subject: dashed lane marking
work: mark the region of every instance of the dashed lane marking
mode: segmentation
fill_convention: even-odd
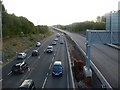
[[[0,79],[0,82],[4,81],[2,80],[4,79]]]
[[[13,72],[11,70],[7,75],[9,75]]]
[[[40,56],[37,58],[40,59]]]
[[[32,69],[28,68],[28,72],[29,71]]]
[[[31,55],[27,57],[29,58],[28,59],[32,56]]]
[[[54,58],[54,56],[52,59],[53,62]]]
[[[52,62],[49,67],[49,71],[52,65]]]
[[[47,77],[46,77],[42,86],[42,88],[44,88],[47,80]]]

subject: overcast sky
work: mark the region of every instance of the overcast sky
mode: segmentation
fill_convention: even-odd
[[[118,9],[118,3],[120,0],[3,0],[3,4],[5,5],[5,9],[6,8],[8,13],[12,14],[13,13],[18,16],[23,16],[30,20],[32,22],[36,25],[38,24],[43,25],[54,25],[58,24],[65,25],[70,24],[74,22],[80,22],[88,20],[95,20],[97,16],[101,16],[114,10],[115,11],[119,10]]]

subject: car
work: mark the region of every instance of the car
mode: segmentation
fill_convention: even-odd
[[[65,34],[61,33],[62,36]]]
[[[54,41],[58,41],[58,38],[55,38]]]
[[[63,71],[62,62],[59,60],[58,60],[54,62],[52,70],[52,76],[62,76],[63,75]]]
[[[25,59],[27,55],[27,54],[23,52],[24,53],[18,53],[17,58],[20,59]]]
[[[28,64],[24,61],[22,62],[16,63],[16,64],[12,66],[12,70],[11,70],[13,74],[21,74],[25,72],[28,68]]]
[[[60,44],[64,44],[64,41],[62,40],[61,39]]]
[[[18,90],[35,90],[35,84],[33,80],[31,79],[26,79],[26,81],[25,79],[19,87]]]
[[[53,40],[52,45],[56,45],[57,44],[55,40],[54,42]]]
[[[33,50],[32,52],[32,56],[38,56],[39,55],[39,51],[37,50]]]
[[[41,43],[39,42],[37,42],[36,47],[40,47],[41,45]]]
[[[53,46],[48,46],[47,49],[47,53],[52,53],[53,51]]]
[[[57,32],[56,37],[60,37],[60,33],[58,33]]]

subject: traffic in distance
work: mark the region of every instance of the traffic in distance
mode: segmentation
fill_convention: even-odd
[[[49,38],[49,42],[48,44],[47,41],[48,40],[41,42],[37,42],[33,48],[31,48],[33,49],[28,51],[30,52],[21,52],[16,55],[17,56],[15,60],[12,61],[7,65],[3,67],[3,89],[6,88],[17,88],[20,90],[33,90],[36,88],[43,88],[48,87],[54,88],[55,86],[56,81],[59,83],[63,83],[63,86],[57,86],[57,88],[67,88],[68,80],[67,81],[69,75],[68,74],[69,71],[68,71],[66,67],[68,67],[67,55],[64,55],[68,52],[64,49],[66,48],[64,42],[65,44],[64,35],[65,34],[56,32],[54,36],[50,37],[53,38],[50,40]],[[37,80],[39,81],[40,76],[43,80],[44,75],[41,74],[45,72],[47,71],[46,77],[43,81],[38,83]],[[53,57],[52,59],[52,63],[47,59],[51,59],[49,58]],[[46,66],[48,67],[49,66],[50,71],[46,70]],[[42,63],[46,63],[46,65],[45,64],[43,68],[42,66]],[[38,87],[39,83],[43,83],[40,86],[39,85]],[[9,68],[10,72],[6,69]],[[44,48],[44,50],[40,50],[43,48]],[[9,83],[12,81],[14,83]],[[44,59],[45,58],[44,62],[42,59]],[[40,71],[39,73],[39,69],[41,69]],[[6,78],[6,74],[7,72],[7,76]],[[37,75],[36,76],[36,77],[33,76]],[[44,45],[45,42],[46,44]],[[50,62],[50,65],[47,64],[49,64]],[[55,81],[52,83],[51,82]],[[51,84],[47,84],[50,83],[51,83]],[[63,80],[62,78],[63,76]],[[48,79],[48,83],[47,81]],[[45,46],[47,47],[44,47]],[[63,56],[60,56],[61,55]],[[49,61],[46,61],[47,60]],[[40,65],[37,65],[38,64]],[[65,83],[67,84],[64,84]],[[67,86],[64,86],[65,85]]]

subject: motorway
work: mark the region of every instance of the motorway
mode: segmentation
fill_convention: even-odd
[[[61,44],[59,43],[60,39],[65,39],[64,36],[60,36],[58,42],[57,41],[57,45],[52,46],[54,47],[54,52],[52,53],[46,53],[46,49],[48,45],[50,45],[55,38],[56,38],[56,33],[58,32],[54,32],[54,34],[48,38],[45,39],[41,41],[41,46],[38,48],[39,47],[35,47],[35,45],[27,50],[27,58],[25,59],[28,64],[29,68],[28,71],[23,74],[17,75],[13,75],[11,71],[11,67],[19,60],[15,59],[13,60],[4,66],[3,65],[2,72],[2,87],[3,89],[8,88],[18,88],[21,83],[26,79],[32,79],[34,81],[36,89],[37,88],[69,88],[73,86],[69,83],[73,82],[71,81],[70,72],[67,54],[66,46],[65,42],[64,44]],[[62,61],[63,69],[63,76],[61,77],[52,77],[52,73],[51,71],[54,61],[57,61],[55,60],[60,60]],[[34,49],[38,49],[39,51],[40,52],[39,56],[33,57],[32,58],[31,54]]]
[[[110,47],[106,45],[100,45],[96,44],[92,46],[91,49],[91,59],[92,61],[96,66],[108,82],[112,87],[113,88],[118,88],[119,84],[118,86],[119,83],[118,82],[119,77],[118,79],[118,66],[120,66],[120,62],[118,62],[118,53],[120,53],[120,51],[114,48]],[[81,49],[82,47],[82,49],[86,54],[86,47],[85,42],[86,44],[86,38],[80,35],[81,34],[71,33],[67,31],[65,31],[78,45]]]

